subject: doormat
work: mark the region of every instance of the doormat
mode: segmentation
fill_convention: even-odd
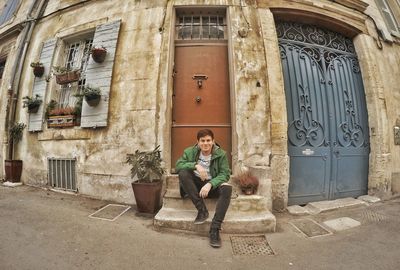
[[[91,218],[102,219],[100,220],[114,221],[132,207],[125,205],[112,204],[108,204],[90,215],[88,216]]]
[[[268,243],[266,238],[263,234],[259,236],[232,236],[230,237],[232,246],[233,254],[236,255],[274,255],[274,253],[272,249]]]
[[[324,236],[332,234],[333,233],[324,228],[316,222],[314,220],[308,219],[296,219],[289,222],[292,226],[293,226],[299,231],[307,237],[311,238],[320,236]]]

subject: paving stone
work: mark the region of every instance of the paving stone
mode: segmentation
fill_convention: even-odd
[[[357,198],[358,199],[364,201],[368,203],[375,203],[381,201],[381,199],[377,197],[368,195],[364,195]]]
[[[361,225],[362,224],[358,221],[348,217],[343,217],[335,219],[324,221],[323,223],[324,225],[331,229],[335,231],[341,231],[353,228]]]
[[[287,209],[290,214],[299,216],[304,215],[309,215],[310,213],[307,208],[299,206],[300,205],[291,205],[293,206],[288,206]]]
[[[364,201],[352,198],[342,198],[344,199],[339,199],[330,201],[326,201],[314,202],[307,204],[307,208],[313,211],[314,212],[322,212],[341,208],[362,205],[366,205],[366,202]]]

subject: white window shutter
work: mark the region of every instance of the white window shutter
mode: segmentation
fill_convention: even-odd
[[[109,105],[109,98],[115,54],[119,32],[121,21],[116,21],[104,24],[97,27],[94,35],[93,46],[99,47],[104,46],[107,50],[107,55],[103,63],[97,63],[90,57],[86,72],[86,85],[92,87],[97,87],[101,89],[101,94],[102,94],[100,103],[95,107],[91,107],[83,100],[82,106],[81,123],[81,127],[86,128],[94,128],[107,126],[107,122]]]
[[[32,96],[39,95],[43,102],[42,102],[37,113],[30,113],[29,118],[28,131],[42,131],[42,125],[44,116],[45,98],[46,90],[48,85],[46,79],[50,73],[53,56],[56,45],[56,38],[44,42],[39,61],[42,63],[45,69],[44,73],[42,77],[35,77],[33,87]]]

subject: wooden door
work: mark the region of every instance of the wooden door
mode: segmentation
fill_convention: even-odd
[[[227,47],[225,44],[207,45],[185,45],[176,45],[175,53],[174,80],[172,131],[172,166],[174,169],[176,161],[182,154],[184,149],[195,144],[197,131],[204,128],[209,128],[214,132],[215,140],[227,153],[230,161],[231,157],[231,127],[228,64]]]

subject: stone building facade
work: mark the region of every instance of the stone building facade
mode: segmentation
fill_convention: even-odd
[[[354,121],[353,115],[364,115],[365,125],[354,124],[355,138],[348,146],[353,149],[359,147],[358,141],[361,131],[366,140],[361,143],[369,153],[362,159],[361,174],[365,176],[365,188],[361,192],[385,197],[400,192],[400,146],[395,143],[395,127],[400,125],[400,8],[398,0],[340,0],[336,1],[316,0],[274,1],[252,0],[138,0],[124,1],[56,0],[8,1],[3,0],[0,4],[4,6],[0,25],[0,62],[2,70],[0,103],[1,175],[4,175],[4,160],[9,158],[7,131],[12,121],[27,123],[22,141],[17,144],[14,151],[15,158],[23,160],[22,183],[38,186],[52,186],[103,199],[127,203],[134,203],[129,168],[125,162],[126,155],[138,149],[148,150],[160,144],[168,174],[173,172],[174,133],[179,126],[175,121],[175,90],[180,71],[175,65],[181,47],[221,46],[225,48],[225,70],[227,93],[227,125],[209,125],[224,133],[226,146],[230,151],[233,174],[245,167],[254,169],[261,177],[260,196],[265,196],[274,209],[283,210],[290,203],[290,184],[298,174],[308,177],[301,169],[314,171],[313,162],[296,163],[288,148],[291,141],[289,108],[282,47],[283,39],[279,32],[279,24],[298,29],[310,29],[324,37],[338,34],[341,40],[352,43],[352,54],[362,75],[360,99],[352,103],[364,102],[368,117],[362,111],[347,115]],[[74,94],[85,85],[100,87],[103,96],[98,107],[91,107],[83,101],[78,124],[63,128],[49,127],[45,107],[53,98],[61,108],[76,104],[77,98]],[[332,190],[341,185],[334,171],[352,171],[352,165],[345,168],[347,158],[343,157],[329,166],[321,190],[329,192],[324,199],[337,198]],[[60,86],[55,79],[54,66],[77,67],[82,71],[80,81]],[[338,156],[334,145],[325,138],[324,146],[312,144],[302,152],[306,157],[317,151],[329,151],[321,157],[324,163]],[[28,113],[22,106],[22,97],[38,94],[44,99],[38,113]],[[108,55],[103,63],[95,63],[88,53],[93,46],[106,47]],[[192,76],[195,87],[205,89],[212,81],[212,74],[197,73]],[[44,63],[46,73],[41,77],[34,77],[30,63],[37,61]],[[320,131],[308,134],[310,141],[328,128],[316,123]],[[200,80],[201,87],[196,76],[208,75]],[[332,48],[338,56],[341,48]],[[219,96],[214,96],[213,100],[220,104]],[[189,131],[178,136],[189,137]],[[319,121],[308,120],[311,126]],[[206,109],[205,114],[214,114]]]

